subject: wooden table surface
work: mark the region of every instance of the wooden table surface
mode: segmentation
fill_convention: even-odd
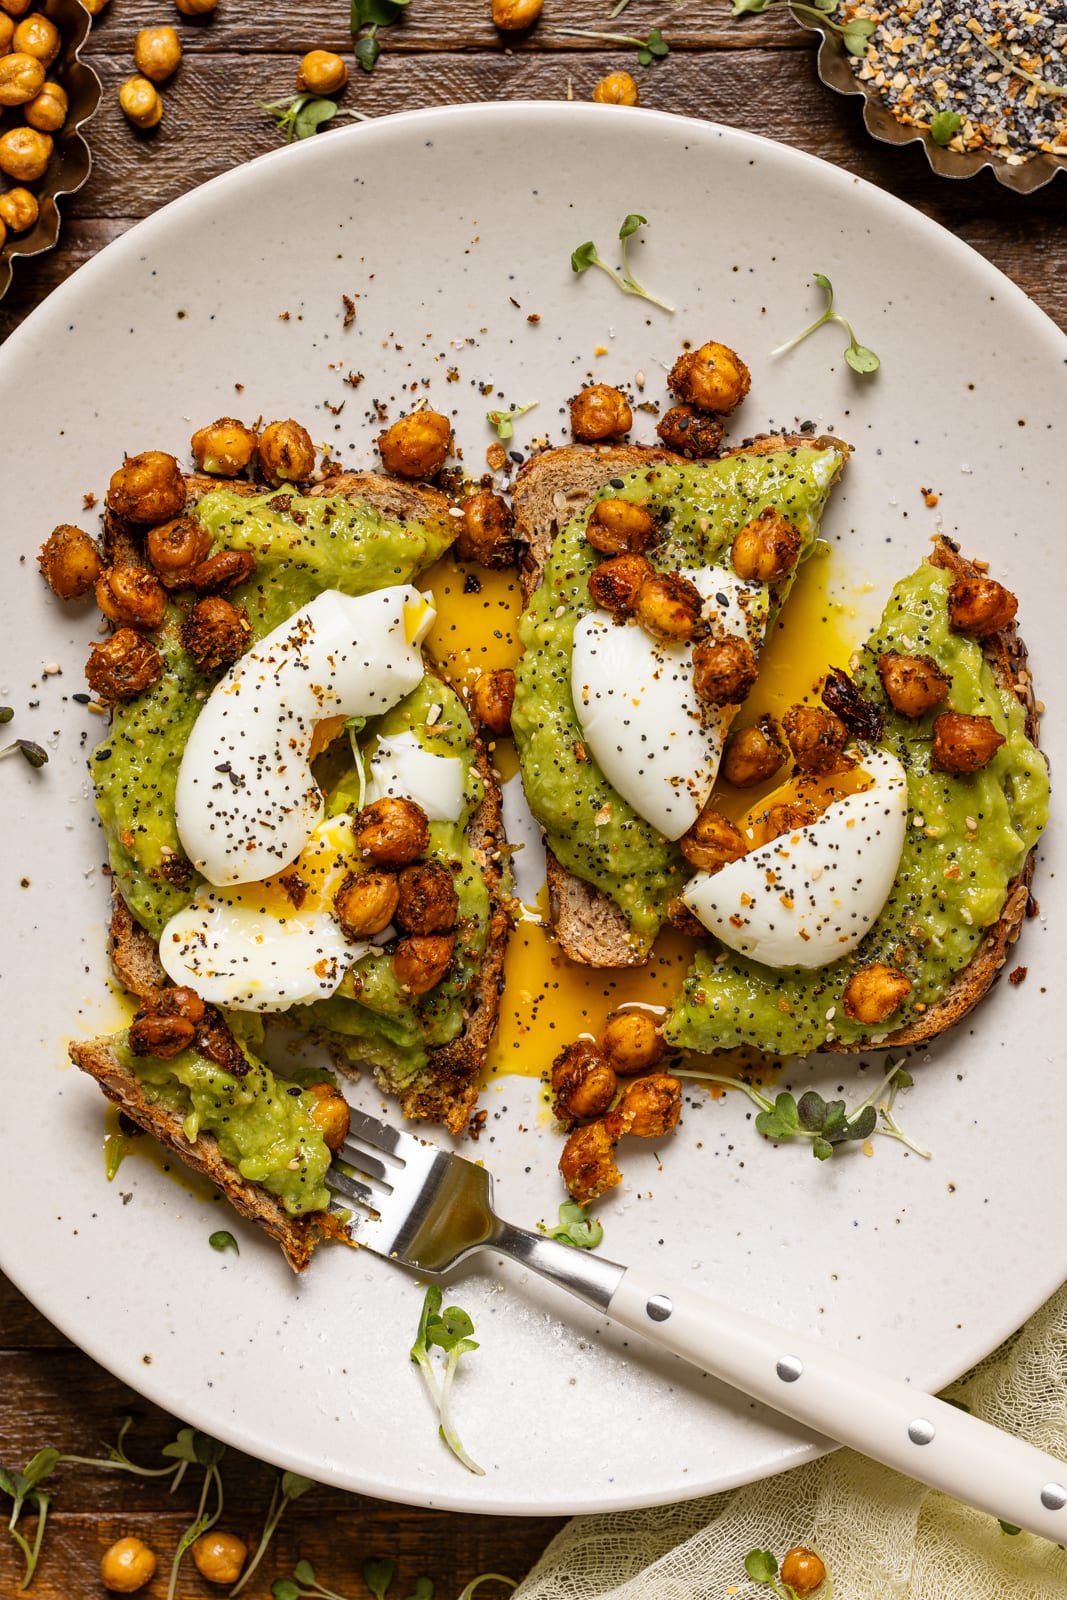
[[[645,106],[703,117],[771,136],[834,162],[905,199],[964,239],[1010,276],[1060,325],[1067,327],[1067,274],[1063,271],[1067,184],[1063,177],[1028,199],[1005,191],[989,173],[957,184],[933,177],[919,148],[888,149],[865,134],[858,100],[839,98],[817,81],[812,37],[780,12],[733,21],[727,0],[665,9],[635,0],[614,24],[609,0],[548,0],[538,27],[504,46],[490,21],[488,0],[413,0],[401,24],[383,33],[384,52],[371,76],[356,70],[342,103],[375,115],[436,104],[505,99],[587,98],[601,74],[622,67],[635,71]],[[310,48],[350,49],[346,0],[223,0],[214,15],[196,20],[181,18],[165,0],[114,0],[94,24],[85,52],[104,83],[104,100],[90,132],[95,168],[88,184],[67,206],[60,244],[49,256],[17,264],[14,285],[0,307],[2,339],[69,273],[138,219],[212,176],[277,145],[278,135],[257,104],[291,94],[297,57]],[[366,1596],[359,1569],[368,1556],[392,1556],[400,1567],[394,1595],[408,1595],[420,1574],[435,1580],[438,1600],[449,1600],[475,1574],[490,1570],[522,1576],[561,1520],[465,1516],[399,1507],[320,1488],[289,1510],[269,1558],[244,1593],[256,1600],[302,1556],[311,1559],[321,1580],[347,1597]],[[0,1277],[0,1462],[19,1467],[42,1444],[92,1456],[114,1429],[112,1413],[136,1403],[130,1392],[73,1348]],[[172,1498],[150,1481],[63,1467],[33,1594],[40,1600],[69,1600],[103,1593],[96,1570],[102,1550],[123,1533],[137,1533],[159,1550],[162,1567],[145,1595],[165,1595],[168,1559],[194,1508],[191,1488]],[[132,71],[132,43],[139,27],[165,22],[178,25],[185,55],[177,76],[164,90],[165,116],[159,130],[139,135],[120,116],[116,88]],[[272,1470],[228,1452],[223,1468],[228,1500],[223,1524],[249,1540],[259,1533],[274,1478]],[[563,27],[641,33],[658,24],[671,45],[669,58],[642,71],[633,52],[559,36]],[[137,1458],[150,1462],[179,1424],[144,1405]],[[0,1543],[0,1596],[15,1595],[18,1572],[12,1545]],[[226,1592],[202,1582],[188,1563],[177,1593],[184,1597]],[[488,1585],[478,1592],[488,1600],[506,1590]]]

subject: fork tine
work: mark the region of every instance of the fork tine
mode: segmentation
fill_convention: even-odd
[[[350,1110],[350,1134],[354,1135],[370,1145],[402,1160],[402,1148],[405,1143],[418,1143],[410,1136],[353,1107]]]
[[[391,1174],[395,1176],[397,1169],[389,1166],[383,1161],[349,1139],[345,1143],[340,1154],[340,1159],[358,1169],[368,1177],[382,1181],[388,1185]]]
[[[374,1193],[368,1185],[332,1166],[325,1175],[325,1182],[329,1188],[370,1209],[376,1209]]]

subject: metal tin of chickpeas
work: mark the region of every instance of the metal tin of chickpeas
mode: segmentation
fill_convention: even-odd
[[[84,186],[91,168],[90,150],[83,131],[100,103],[101,85],[96,75],[78,55],[92,23],[89,11],[77,0],[36,0],[32,12],[46,21],[58,36],[58,52],[43,66],[46,75],[39,91],[24,102],[0,107],[0,136],[22,129],[34,137],[7,141],[13,148],[13,158],[5,164],[14,170],[0,170],[0,197],[16,195],[3,211],[5,234],[0,243],[0,298],[8,290],[15,260],[40,254],[56,245],[60,227],[60,201]],[[41,28],[28,39],[48,56],[50,32]]]

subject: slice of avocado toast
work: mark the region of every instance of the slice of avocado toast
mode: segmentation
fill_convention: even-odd
[[[600,559],[585,537],[592,506],[607,498],[644,505],[661,526],[660,540],[647,556],[657,571],[713,569],[729,573],[730,543],[738,528],[774,507],[799,530],[801,561],[815,545],[821,512],[849,450],[837,440],[776,436],[752,442],[711,462],[689,463],[628,447],[596,452],[564,450],[533,459],[515,487],[516,517],[535,559],[535,582],[520,631],[525,649],[518,667],[513,722],[526,797],[546,836],[555,929],[565,952],[574,959],[605,966],[643,962],[672,900],[689,874],[681,851],[617,792],[589,752],[572,696],[571,661],[576,628],[596,609],[587,585]],[[765,635],[792,582],[792,575],[775,586],[751,585]],[[566,489],[575,479],[583,488],[577,507]]]
[[[961,1017],[985,994],[1001,967],[1024,918],[1035,845],[1047,820],[1049,786],[1046,762],[1036,747],[1036,719],[1026,658],[1014,625],[979,640],[949,627],[948,596],[955,578],[976,578],[979,572],[942,538],[929,561],[895,587],[879,625],[858,656],[853,681],[886,715],[879,746],[901,760],[907,776],[908,823],[895,881],[872,929],[851,954],[827,965],[810,969],[767,967],[711,941],[701,950],[664,1027],[668,1043],[699,1051],[746,1046],[781,1056],[821,1049],[856,1051],[872,1044],[905,1045],[932,1038]],[[981,769],[968,774],[935,770],[931,763],[932,728],[946,704],[965,716],[988,717],[1004,741]],[[916,720],[896,713],[879,682],[878,661],[891,652],[930,658],[951,681],[946,700]],[[878,1029],[847,1014],[841,995],[851,977],[876,962],[904,975],[910,986],[904,999]]]

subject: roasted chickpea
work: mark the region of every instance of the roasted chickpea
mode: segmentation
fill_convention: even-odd
[[[192,657],[201,673],[210,674],[230,665],[242,655],[251,641],[251,626],[245,611],[219,596],[215,595],[199,599],[181,627],[181,644]]]
[[[15,24],[11,17],[4,12],[0,10],[0,56],[6,55],[11,50]]]
[[[704,459],[715,457],[721,447],[724,431],[723,423],[719,418],[697,410],[690,406],[680,405],[670,408],[657,423],[656,433],[666,447],[691,458]]]
[[[154,525],[164,523],[180,515],[185,509],[186,487],[178,462],[173,456],[161,451],[151,450],[127,457],[123,464],[112,476],[106,498],[107,507],[114,514],[136,524]]]
[[[638,1137],[652,1139],[659,1138],[672,1131],[680,1119],[682,1091],[681,1081],[669,1073],[654,1073],[635,1080],[628,1085],[615,1115],[619,1120],[621,1131]]]
[[[257,447],[260,470],[268,482],[276,487],[309,479],[315,468],[315,449],[308,431],[293,419],[270,422],[260,433]]]
[[[690,938],[706,939],[707,930],[687,905],[681,895],[675,895],[668,901],[666,909],[667,922],[672,929]]]
[[[142,74],[130,76],[121,86],[119,92],[119,105],[128,121],[139,129],[148,130],[158,125],[163,115],[163,102],[154,84]]]
[[[735,351],[718,342],[710,341],[678,358],[669,374],[669,386],[680,399],[704,411],[720,414],[733,411],[750,391],[750,374],[748,368]]]
[[[191,440],[191,452],[199,469],[210,474],[230,477],[235,476],[247,467],[255,454],[259,440],[259,435],[236,418],[223,417],[194,433]]]
[[[163,659],[157,647],[131,628],[121,628],[107,640],[93,647],[85,669],[90,688],[102,701],[121,702],[131,700],[162,678],[164,667]]]
[[[0,218],[0,247],[1,249],[6,240],[7,234],[7,224]]]
[[[443,468],[452,442],[452,427],[447,417],[427,408],[401,417],[380,435],[377,442],[381,459],[386,471],[407,478],[432,477]]]
[[[910,656],[887,652],[879,658],[876,669],[888,699],[897,712],[910,718],[918,718],[946,699],[952,682],[934,659],[928,656]]]
[[[775,804],[762,813],[760,820],[760,832],[765,842],[804,828],[819,819],[820,811],[816,805],[807,801],[796,801]]]
[[[478,722],[493,735],[502,736],[509,733],[516,686],[515,673],[508,668],[481,673],[471,689],[471,707]]]
[[[199,594],[228,592],[251,576],[255,563],[255,555],[250,551],[225,550],[212,555],[187,572],[183,580]]]
[[[149,559],[164,586],[171,588],[186,584],[191,571],[205,560],[211,548],[212,536],[209,530],[192,515],[184,515],[152,527],[148,532],[146,546]]]
[[[53,133],[61,129],[65,124],[69,107],[68,97],[60,85],[52,81],[46,81],[39,94],[23,108],[23,115],[30,126],[42,132]]]
[[[595,549],[604,554],[642,553],[656,543],[658,535],[658,525],[644,505],[617,499],[606,499],[597,502],[588,519],[586,530],[586,541]]]
[[[45,83],[46,73],[44,64],[36,57],[28,53],[18,50],[0,57],[0,106],[7,107],[21,106],[33,100]]]
[[[416,802],[405,798],[384,797],[366,806],[358,815],[355,826],[357,846],[362,855],[370,857],[376,864],[394,867],[403,867],[416,860],[428,848],[429,834],[427,815]]]
[[[645,1071],[659,1060],[663,1054],[665,1046],[658,1026],[650,1015],[642,1011],[620,1010],[609,1015],[597,1041],[600,1052],[618,1076],[631,1076]]]
[[[755,724],[733,731],[726,741],[721,770],[725,781],[738,788],[752,787],[767,781],[776,775],[788,758],[788,751],[776,719],[769,714],[764,714]]]
[[[820,1557],[814,1551],[802,1546],[796,1546],[789,1550],[783,1558],[779,1574],[782,1584],[791,1588],[797,1600],[809,1600],[826,1580],[826,1568]]]
[[[706,805],[693,825],[678,841],[683,854],[690,864],[699,870],[713,873],[746,854],[747,846],[744,836],[737,827],[718,811]]]
[[[594,102],[630,106],[637,106],[640,102],[639,86],[629,72],[618,71],[609,74],[599,80],[593,89],[591,97]]]
[[[101,1580],[105,1588],[114,1593],[126,1594],[133,1593],[145,1586],[154,1576],[158,1564],[156,1554],[140,1538],[126,1537],[117,1541],[105,1551],[100,1564]]]
[[[85,595],[93,587],[103,571],[103,565],[97,545],[87,533],[73,525],[61,524],[54,529],[41,549],[38,559],[41,570],[52,591],[61,599],[73,599]]]
[[[588,1204],[609,1189],[621,1183],[622,1175],[615,1163],[615,1148],[617,1140],[602,1120],[582,1125],[574,1129],[567,1138],[559,1162],[559,1169],[569,1195],[581,1204]]]
[[[501,569],[513,564],[517,557],[517,546],[514,536],[514,518],[511,508],[501,496],[483,489],[467,497],[462,503],[463,514],[453,549],[460,559],[475,561],[489,569]]]
[[[501,32],[514,32],[530,27],[539,17],[543,8],[543,0],[491,0],[491,14],[493,23]]]
[[[953,631],[966,633],[975,637],[984,637],[1007,627],[1016,615],[1018,603],[1016,596],[995,580],[983,577],[957,578],[949,589],[948,606],[950,625]]]
[[[81,0],[81,3],[91,16],[99,15],[105,8],[109,0]]]
[[[588,589],[595,604],[611,612],[618,622],[633,614],[637,594],[644,583],[655,577],[655,571],[647,559],[638,555],[623,555],[601,561],[589,576]]]
[[[160,1059],[171,1059],[193,1044],[205,1013],[204,1003],[193,989],[182,986],[158,990],[150,995],[135,1015],[128,1033],[129,1048],[135,1056],[150,1056]]]
[[[342,57],[332,52],[316,49],[305,54],[301,60],[296,79],[296,89],[301,92],[308,91],[322,95],[329,95],[340,91],[348,81],[348,69]]]
[[[239,1577],[248,1553],[248,1546],[234,1534],[212,1530],[198,1537],[191,1547],[193,1561],[202,1577],[215,1584],[233,1584]],[[348,1113],[347,1104],[331,1084],[312,1085],[311,1093],[318,1095],[324,1090],[329,1099],[340,1099],[345,1115],[345,1131],[347,1135]],[[326,1137],[328,1147],[335,1151],[343,1141],[343,1136],[336,1146]],[[315,1122],[319,1121],[316,1110],[312,1115]],[[319,1103],[329,1103],[325,1099]]]
[[[166,604],[166,593],[155,574],[142,567],[107,567],[95,583],[95,598],[100,609],[109,620],[119,625],[151,630],[158,627],[164,619]]]
[[[567,1126],[575,1122],[589,1121],[602,1115],[610,1106],[618,1089],[615,1071],[591,1040],[579,1039],[565,1047],[554,1059],[551,1075],[551,1085],[554,1095],[553,1110],[558,1120]]]
[[[451,871],[441,862],[434,859],[412,864],[402,869],[399,875],[399,901],[396,912],[396,921],[407,933],[425,935],[449,931],[455,926],[459,910],[458,897]]]
[[[12,17],[23,17],[30,9],[36,0],[0,0],[0,8]]]
[[[317,1099],[311,1113],[311,1119],[322,1135],[328,1149],[335,1153],[340,1150],[348,1134],[350,1125],[350,1109],[344,1096],[334,1085],[324,1082],[310,1086],[309,1092]],[[234,1543],[240,1546],[240,1554],[230,1576],[224,1574],[215,1578],[197,1559],[196,1563],[202,1575],[214,1582],[231,1582],[236,1580],[247,1551],[245,1546],[235,1539]],[[195,1544],[193,1550],[195,1560],[196,1550]],[[223,1534],[224,1539],[232,1538]]]
[[[53,152],[54,142],[51,135],[26,126],[9,129],[0,136],[0,171],[20,183],[35,181],[44,175]]]
[[[731,545],[731,563],[737,576],[744,580],[756,580],[768,584],[779,583],[795,569],[799,558],[802,540],[800,532],[796,525],[771,506],[738,530]]]
[[[212,13],[216,8],[219,0],[175,0],[176,9],[182,14],[188,16],[198,16]]]
[[[842,993],[842,1003],[847,1018],[868,1025],[880,1025],[898,1009],[912,989],[912,982],[905,974],[883,963],[875,962],[860,969],[849,979]]]
[[[54,61],[59,53],[62,41],[59,29],[48,17],[41,13],[34,13],[25,18],[16,26],[12,43],[14,52],[22,52],[35,58],[46,67]]]
[[[596,442],[618,438],[626,434],[632,426],[633,419],[631,407],[621,391],[607,384],[599,383],[585,388],[569,402],[572,435],[580,442]]]
[[[162,83],[174,73],[180,63],[182,52],[178,32],[172,26],[156,26],[139,30],[134,41],[134,61],[140,73],[155,84]]]
[[[693,688],[698,698],[704,703],[715,706],[740,705],[757,681],[758,667],[755,655],[747,640],[738,635],[726,635],[697,642],[693,652]]]
[[[840,770],[846,764],[842,754],[849,734],[845,724],[831,712],[814,706],[799,704],[790,708],[782,718],[782,728],[791,750],[797,769],[802,773],[810,775],[824,775]]]
[[[933,740],[931,752],[931,765],[934,769],[957,775],[969,775],[981,769],[991,760],[1005,740],[988,716],[975,716],[949,711],[938,716],[933,723]]]
[[[380,869],[347,874],[334,899],[334,907],[337,919],[346,938],[355,941],[367,939],[383,931],[394,920],[399,900],[399,886],[396,874]]]
[[[655,638],[669,642],[695,639],[707,628],[702,619],[703,598],[693,582],[677,573],[655,574],[642,582],[634,598],[634,614],[638,623]]]
[[[430,935],[415,935],[399,940],[391,960],[392,971],[401,987],[411,995],[423,995],[444,979],[451,964],[455,943],[455,933],[441,933]]]

